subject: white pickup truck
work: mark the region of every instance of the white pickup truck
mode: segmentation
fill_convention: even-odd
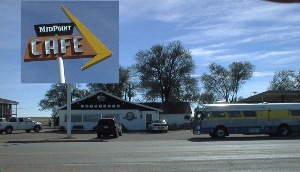
[[[39,122],[33,121],[29,118],[19,117],[17,118],[14,117],[10,118],[8,122],[6,121],[4,121],[0,122],[0,133],[1,135],[4,131],[7,134],[11,134],[13,130],[26,130],[24,131],[29,132],[32,130],[35,132],[40,132],[38,131],[42,130],[42,124]]]

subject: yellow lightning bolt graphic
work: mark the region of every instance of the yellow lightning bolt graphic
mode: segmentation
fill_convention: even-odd
[[[112,55],[112,52],[93,34],[74,16],[63,6],[61,7],[64,13],[66,14],[70,21],[74,23],[78,31],[79,32],[84,36],[95,51],[96,52],[96,56],[95,56],[82,67],[82,70],[84,70],[104,60],[108,58]]]

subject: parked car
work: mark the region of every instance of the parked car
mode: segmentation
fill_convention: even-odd
[[[103,118],[98,121],[97,130],[97,137],[100,138],[102,136],[107,136],[112,135],[117,138],[117,137],[122,136],[122,125],[114,118]]]
[[[168,122],[167,124],[166,120],[162,119],[160,120],[155,120],[150,122],[149,125],[149,130],[152,131],[160,131],[167,132],[168,130]]]
[[[13,130],[24,130],[27,132],[31,132],[29,131],[34,130],[34,132],[40,132],[38,131],[42,130],[42,124],[39,122],[33,121],[29,118],[20,117],[16,118],[17,117],[11,117],[8,122],[6,121],[4,121],[0,122],[0,133],[1,135],[4,131],[7,134],[11,134]]]

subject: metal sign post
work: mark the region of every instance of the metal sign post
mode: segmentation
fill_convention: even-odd
[[[57,60],[58,69],[59,79],[59,83],[65,83],[65,77],[64,70],[64,66],[62,57],[58,57]]]
[[[67,120],[68,118],[67,123],[67,138],[71,138],[71,94],[72,84],[68,83],[67,86]]]
[[[67,86],[67,138],[71,138],[71,94],[72,84],[68,83]],[[58,69],[59,79],[59,83],[65,84],[65,81],[64,66],[62,57],[58,57],[57,60]]]

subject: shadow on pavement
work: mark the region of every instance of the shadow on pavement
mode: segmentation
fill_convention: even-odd
[[[224,138],[219,138],[221,139],[216,138],[206,137],[207,138],[201,137],[195,137],[188,139],[188,141],[193,142],[210,142],[227,141],[250,141],[267,140],[300,140],[300,136],[298,135],[292,135],[284,137],[275,136],[261,135],[258,136],[258,135],[253,136],[249,135],[242,136],[242,135],[237,136],[231,135],[233,136],[228,136]]]

